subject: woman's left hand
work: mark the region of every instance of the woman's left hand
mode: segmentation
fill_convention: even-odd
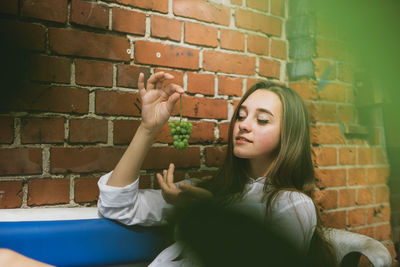
[[[157,173],[157,178],[159,183],[162,190],[162,194],[166,202],[173,205],[182,205],[189,204],[193,202],[208,199],[213,197],[212,193],[205,189],[199,187],[193,186],[183,182],[179,183],[178,187],[174,182],[174,169],[175,167],[173,163],[170,163],[168,170],[163,170],[163,175]]]

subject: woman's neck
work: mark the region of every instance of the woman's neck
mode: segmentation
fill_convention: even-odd
[[[270,161],[265,159],[264,157],[263,159],[257,158],[253,158],[248,160],[249,166],[249,176],[255,179],[259,177],[265,177],[270,166]]]

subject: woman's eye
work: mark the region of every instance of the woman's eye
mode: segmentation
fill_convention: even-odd
[[[245,116],[239,115],[237,117],[238,122],[239,121],[241,121],[245,119]]]
[[[268,123],[270,121],[268,120],[259,119],[257,120],[259,124],[263,125]]]

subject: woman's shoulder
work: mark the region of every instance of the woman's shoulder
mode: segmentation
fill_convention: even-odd
[[[310,208],[314,209],[314,203],[312,199],[307,195],[303,193],[298,191],[282,190],[276,196],[273,202],[274,209],[278,210],[281,212],[288,209],[299,208],[306,208],[310,209]]]

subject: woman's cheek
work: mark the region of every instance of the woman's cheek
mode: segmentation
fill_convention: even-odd
[[[275,150],[279,144],[280,136],[280,134],[275,131],[266,130],[266,131],[261,132],[259,137],[258,140],[259,140],[258,145],[258,149],[268,152]]]

